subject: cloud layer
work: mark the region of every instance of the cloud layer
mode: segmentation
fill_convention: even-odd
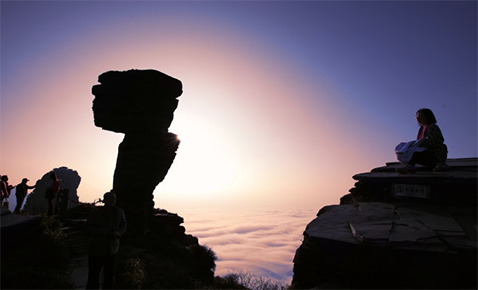
[[[229,273],[236,273],[240,271],[246,271],[258,276],[290,283],[293,275],[293,260],[296,250],[300,246],[306,225],[314,218],[318,209],[298,210],[286,210],[282,211],[276,210],[267,211],[255,210],[237,210],[233,211],[216,209],[209,210],[201,209],[196,209],[181,214],[185,219],[185,225],[188,233],[198,237],[200,244],[209,246],[218,256],[216,275],[223,276]]]

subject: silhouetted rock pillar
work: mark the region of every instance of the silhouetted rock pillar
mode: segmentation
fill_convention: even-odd
[[[93,86],[92,92],[95,97],[93,104],[94,119],[95,125],[109,131],[125,133],[125,137],[119,146],[116,167],[114,174],[113,189],[117,196],[117,205],[123,208],[127,217],[128,225],[128,231],[137,234],[144,233],[148,228],[148,222],[153,216],[153,192],[155,188],[165,177],[175,157],[180,142],[175,134],[167,131],[173,119],[173,114],[178,104],[177,98],[182,94],[182,82],[156,70],[130,70],[125,72],[111,71],[101,74],[98,80],[100,84]]]

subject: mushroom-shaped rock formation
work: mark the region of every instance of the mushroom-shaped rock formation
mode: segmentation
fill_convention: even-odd
[[[173,119],[173,114],[178,104],[177,98],[182,94],[182,82],[156,70],[130,70],[128,71],[111,71],[101,74],[98,79],[99,85],[93,85],[92,92],[95,97],[93,101],[93,109],[95,125],[109,131],[125,133],[125,137],[119,146],[116,167],[114,174],[113,189],[117,196],[117,204],[124,209],[127,217],[129,232],[141,234],[148,230],[148,223],[153,217],[153,192],[155,188],[165,177],[175,157],[179,144],[179,140],[175,134],[168,132],[169,127]]]

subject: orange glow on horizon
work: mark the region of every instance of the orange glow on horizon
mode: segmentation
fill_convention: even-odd
[[[111,51],[115,41],[100,39],[94,48],[71,47],[68,54],[59,58],[71,59],[79,53],[89,55],[89,63],[77,58],[69,67],[75,67],[75,73],[65,73],[63,68],[58,66],[48,74],[36,80],[39,85],[22,89],[25,95],[47,95],[46,100],[22,104],[27,118],[17,120],[1,132],[21,142],[8,142],[2,137],[2,173],[9,174],[13,183],[24,177],[34,180],[55,167],[65,166],[78,171],[82,179],[78,192],[82,201],[92,201],[111,189],[118,145],[124,136],[96,128],[93,123],[91,87],[96,84],[97,77],[103,71],[154,68],[183,81],[183,95],[179,97],[179,105],[170,129],[181,141],[176,158],[165,180],[156,189],[156,198],[163,203],[176,200],[219,199],[249,201],[253,200],[281,202],[286,203],[299,197],[316,199],[322,188],[339,188],[344,184],[330,184],[337,174],[343,179],[345,173],[339,161],[358,157],[354,153],[367,144],[359,144],[351,148],[343,133],[347,124],[330,123],[338,115],[332,92],[317,81],[313,83],[291,83],[295,73],[272,54],[250,43],[240,35],[236,36],[209,33],[188,38],[174,35],[175,42],[163,43],[152,40],[141,45],[134,41],[120,45],[121,49]],[[318,108],[307,104],[307,99],[320,99],[324,106]],[[49,116],[44,113],[53,103],[59,106],[55,114]],[[28,161],[28,165],[16,163],[20,152]],[[46,118],[50,121],[46,124],[34,122]],[[327,192],[326,195],[340,195],[344,192]],[[49,78],[56,80],[53,86]]]

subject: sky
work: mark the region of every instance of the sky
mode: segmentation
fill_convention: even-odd
[[[168,176],[155,190],[155,200],[158,207],[198,204],[291,205],[336,203],[354,184],[353,175],[396,160],[393,151],[398,142],[414,140],[418,128],[414,116],[418,108],[427,107],[434,111],[448,147],[450,158],[477,157],[477,1],[143,1],[1,1],[1,59],[0,174],[9,174],[11,184],[18,184],[24,176],[34,181],[53,168],[64,166],[76,170],[82,178],[79,190],[80,200],[90,202],[111,188],[118,147],[124,134],[105,131],[93,125],[91,86],[97,84],[97,76],[108,70],[157,69],[182,81],[183,91],[170,131],[179,135],[182,142]]]
[[[449,150],[449,158],[477,157],[477,1],[9,1],[1,0],[0,6],[0,174],[9,176],[11,184],[16,185],[26,176],[32,184],[50,170],[63,166],[77,171],[82,178],[78,193],[80,201],[91,202],[111,189],[118,147],[124,135],[103,130],[94,126],[91,89],[100,74],[109,70],[156,69],[182,81],[184,90],[170,130],[182,139],[176,158],[166,178],[154,191],[156,206],[180,213],[184,210],[212,208],[224,211],[246,209],[261,212],[311,208],[317,211],[326,204],[334,204],[354,186],[353,175],[395,161],[394,148],[398,143],[415,139],[418,129],[415,112],[422,107],[433,109]],[[221,264],[227,263],[225,256],[234,254],[235,249],[223,250],[227,234],[242,233],[249,242],[255,232],[303,230],[306,226],[288,225],[285,218],[274,224],[269,218],[266,226],[257,225],[256,230],[245,231],[237,226],[225,230],[220,217],[210,217],[211,226],[191,226],[222,255]],[[273,242],[266,239],[243,246],[258,249]]]

